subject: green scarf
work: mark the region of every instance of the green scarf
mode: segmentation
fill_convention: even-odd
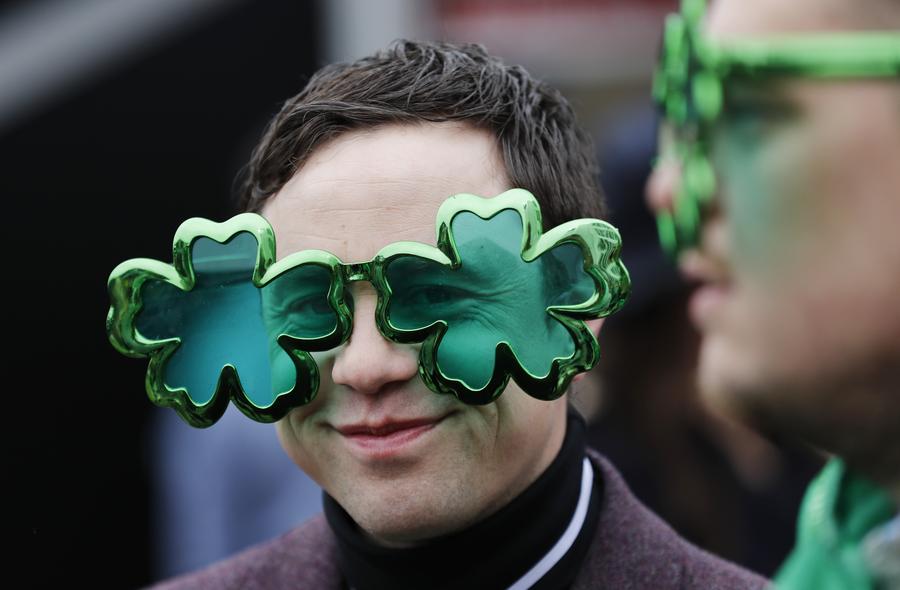
[[[873,529],[891,519],[898,509],[887,493],[867,480],[847,471],[842,461],[835,459],[829,462],[809,487],[801,507],[797,531],[797,545],[776,576],[775,585],[780,590],[873,590],[879,588],[868,567],[861,549],[863,538]]]

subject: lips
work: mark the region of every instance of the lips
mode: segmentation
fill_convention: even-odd
[[[412,454],[418,444],[425,442],[433,430],[443,421],[446,416],[433,418],[395,419],[375,420],[339,426],[335,429],[341,434],[353,453],[364,461],[393,459]]]
[[[441,418],[419,418],[421,419],[399,420],[387,420],[376,423],[366,423],[354,424],[338,427],[337,430],[345,436],[355,436],[386,437],[398,432],[415,429],[425,426],[433,425],[438,422]]]
[[[697,285],[689,301],[689,313],[692,321],[701,330],[708,327],[717,315],[732,291],[731,281],[726,265],[719,260],[695,250],[686,252],[681,258],[679,264],[682,274],[689,281]]]

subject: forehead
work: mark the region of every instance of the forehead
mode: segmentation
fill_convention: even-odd
[[[489,132],[454,123],[424,123],[407,125],[392,125],[345,133],[317,149],[298,172],[263,208],[262,213],[274,227],[279,258],[298,250],[314,248],[330,251],[347,263],[370,260],[382,246],[404,239],[435,244],[435,217],[442,202],[450,195],[465,192],[487,197],[496,195],[509,188],[494,137]]]
[[[856,30],[861,30],[884,27],[884,21],[873,10],[873,3],[856,0],[713,0],[708,11],[707,30],[712,37],[719,38],[779,34]]]

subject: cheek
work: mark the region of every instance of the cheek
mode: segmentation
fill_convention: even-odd
[[[729,138],[716,152],[715,159],[720,189],[736,270],[757,275],[767,275],[780,268],[787,269],[797,264],[794,253],[800,238],[814,222],[816,207],[810,207],[809,197],[817,193],[818,162],[811,156],[811,147],[816,141],[815,133],[811,129],[800,128],[774,133],[770,137],[754,141]]]
[[[280,420],[276,425],[276,430],[279,441],[283,449],[293,462],[302,468],[301,461],[304,456],[301,446],[297,431],[294,428],[290,415]]]
[[[319,385],[317,394],[311,405],[321,404],[324,397],[330,389],[332,385],[332,371],[335,359],[336,352],[335,348],[330,350],[314,352],[310,353],[316,365],[319,376]]]
[[[876,246],[883,235],[895,235],[897,191],[900,186],[900,169],[895,165],[900,157],[900,120],[895,105],[879,87],[856,86],[820,88],[814,97],[808,97],[802,117],[759,136],[755,141],[741,141],[736,133],[721,143],[721,185],[734,243],[734,256],[740,271],[761,277],[779,288],[799,274],[813,287],[827,289],[836,272],[851,278],[861,256],[880,255],[880,251],[897,251],[897,240],[884,249]],[[871,116],[859,117],[862,109]]]
[[[529,396],[512,382],[496,403],[496,417],[501,446],[500,451],[508,455],[512,462],[517,457],[529,457],[535,460],[548,454],[545,450],[554,447],[550,443],[556,429],[565,422],[567,395],[550,402],[536,399]]]
[[[288,415],[276,424],[276,431],[282,447],[291,460],[312,478],[319,483],[321,471],[319,465],[328,460],[319,455],[326,450],[326,446],[316,444],[316,435],[321,436],[324,432],[316,432],[317,427],[321,431],[321,426],[316,427],[316,416],[324,405],[323,393],[320,386],[319,394],[310,404],[293,409]]]

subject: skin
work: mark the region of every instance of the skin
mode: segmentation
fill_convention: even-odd
[[[900,166],[900,85],[894,80],[818,81],[794,79],[777,82],[736,84],[728,87],[725,112],[714,135],[712,155],[718,181],[718,195],[704,222],[701,245],[681,256],[680,265],[686,275],[702,284],[690,303],[691,315],[703,334],[698,379],[707,399],[760,425],[789,432],[842,456],[852,465],[887,485],[900,500],[900,257]],[[900,10],[884,11],[877,20],[855,3],[838,0],[757,1],[721,0],[712,5],[706,25],[709,36],[724,41],[772,34],[900,27]],[[670,209],[680,173],[668,160],[653,175],[647,189],[649,204],[659,210]]]
[[[286,453],[333,497],[375,541],[388,546],[408,546],[436,536],[463,529],[496,511],[532,483],[557,455],[565,433],[566,397],[548,403],[529,397],[512,382],[497,402],[484,406],[466,406],[452,397],[432,394],[417,375],[417,346],[392,343],[381,336],[374,323],[375,293],[369,283],[353,283],[354,323],[350,340],[334,351],[317,355],[322,379],[317,398],[309,405],[295,409],[277,425],[278,436]],[[459,124],[388,125],[369,130],[347,132],[318,149],[301,169],[265,207],[262,214],[273,224],[280,256],[312,247],[330,251],[346,262],[368,261],[386,244],[406,239],[435,245],[435,216],[445,197],[462,191],[491,197],[511,188],[493,137],[489,133]],[[434,427],[387,458],[360,453],[338,429],[343,425],[415,418],[440,419]]]

